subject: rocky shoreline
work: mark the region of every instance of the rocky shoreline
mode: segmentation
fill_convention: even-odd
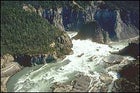
[[[51,87],[50,82],[47,76],[52,76],[52,79],[59,77],[58,80],[53,82],[54,83],[51,88],[53,92],[134,92],[132,91],[139,92],[139,38],[139,14],[137,11],[139,6],[137,2],[128,2],[124,3],[123,1],[119,2],[95,1],[90,1],[86,3],[77,1],[55,2],[40,2],[36,1],[32,2],[8,2],[2,1],[2,16],[2,42],[1,46],[3,51],[1,53],[1,92],[7,92],[7,87],[6,85],[10,77],[14,75],[25,67],[30,67],[42,64],[57,62],[59,63],[59,60],[63,60],[68,55],[70,55],[67,60],[62,61],[65,63],[71,60],[71,64],[65,67],[65,70],[61,65],[55,64],[59,67],[52,69],[53,65],[49,68],[43,67],[38,72],[35,72],[35,76],[32,76],[31,81],[35,78],[36,83],[30,83],[35,85],[39,83],[40,85],[47,84],[48,81],[50,86],[44,85],[44,89],[48,91],[46,86]],[[62,78],[64,72],[64,76],[68,74],[69,76],[71,69],[73,73],[76,69],[78,72],[73,80],[63,83],[60,81],[59,83],[59,78],[63,79]],[[24,86],[14,83],[9,83],[13,86],[14,85],[20,87],[17,91],[24,90],[22,91],[27,91]],[[99,47],[94,50],[94,48],[97,46],[91,43],[99,43],[107,45],[107,49],[104,47]],[[30,82],[27,77],[27,82],[24,84],[28,90],[29,86],[37,91],[42,89],[35,88],[29,85],[28,87],[26,83]],[[82,43],[80,41],[89,39],[94,42],[86,42]],[[75,33],[70,36],[67,33],[71,31],[76,31],[76,35]],[[37,81],[36,78],[40,78],[40,75],[44,77]],[[99,52],[102,55],[95,55]],[[57,70],[61,72],[57,72],[56,68],[60,68]],[[77,55],[71,56],[72,53]],[[89,63],[93,61],[93,65]],[[111,52],[111,49],[116,51]],[[16,91],[15,86],[13,90]],[[75,48],[72,47],[76,44]],[[51,68],[51,71],[47,70]],[[79,42],[74,42],[77,40]],[[43,76],[45,72],[45,76]]]
[[[103,63],[105,68],[107,72],[108,73],[100,73],[100,75],[98,79],[93,77],[82,74],[81,73],[76,76],[75,75],[75,79],[68,83],[62,83],[56,82],[52,87],[52,91],[55,92],[111,92],[109,91],[116,92],[139,92],[139,57],[138,48],[134,48],[140,45],[138,39],[136,40],[134,40],[129,43],[129,45],[118,52],[117,55],[113,53],[113,54],[104,58],[103,59],[104,62]],[[115,80],[109,73],[111,72],[115,72],[117,73],[117,77]],[[125,56],[125,55],[130,56],[132,56],[136,59],[128,60]],[[95,58],[94,56],[89,59],[92,60]],[[135,51],[131,52],[128,51],[133,50],[136,49]],[[96,84],[99,82],[100,82],[100,85]],[[93,74],[95,74],[94,72]],[[127,53],[128,52],[130,53]]]
[[[7,82],[11,76],[15,74],[21,70],[22,70],[23,67],[21,66],[16,62],[14,62],[14,57],[8,54],[4,55],[1,59],[1,92],[7,92],[7,90],[6,86]]]
[[[119,64],[117,65],[123,65],[123,67],[122,68],[118,68],[118,72],[116,69],[116,72],[115,69],[115,68],[113,65],[112,68],[111,73],[114,69],[115,72],[119,73],[118,74],[118,79],[114,80],[114,77],[113,77],[108,73],[109,74],[105,73],[100,73],[100,74],[99,78],[97,78],[90,76],[84,75],[84,73],[80,73],[74,77],[76,78],[72,80],[72,81],[64,83],[60,83],[58,82],[54,83],[52,87],[51,87],[53,92],[110,92],[108,91],[117,92],[127,92],[127,91],[131,92],[133,91],[138,92],[139,90],[139,82],[137,82],[139,78],[138,72],[139,66],[139,65],[138,61],[136,66],[135,61],[131,61],[133,62],[127,62],[129,63],[124,65],[124,63],[122,62]],[[136,69],[132,72],[136,74],[128,73],[128,72],[132,71],[133,68],[135,68]],[[129,86],[129,89],[126,87]],[[93,76],[95,74],[94,72]],[[134,81],[133,79],[134,77]],[[98,84],[99,83],[101,84]]]
[[[96,73],[90,72],[93,76],[88,76],[83,74],[85,73],[80,73],[75,76],[75,80],[74,78],[72,81],[64,83],[60,83],[58,82],[54,83],[52,87],[51,87],[53,92],[86,92],[84,91],[91,92],[97,92],[97,91],[101,92],[114,91],[114,92],[119,91],[134,91],[132,90],[138,91],[139,87],[139,83],[137,82],[139,75],[137,74],[139,70],[139,58],[136,58],[136,60],[127,60],[127,58],[123,55],[125,54],[121,55],[122,51],[126,53],[130,48],[135,48],[130,46],[132,45],[137,45],[138,41],[135,40],[135,42],[133,40],[127,47],[126,47],[121,50],[117,53],[113,53],[109,56],[104,57],[103,59],[103,63],[96,64],[98,65],[102,64],[105,69],[106,69],[107,73],[101,72],[97,80],[97,78],[93,77],[94,75]],[[8,80],[11,76],[15,74],[19,71],[24,67],[20,66],[17,62],[14,62],[14,57],[8,54],[1,57],[1,77],[2,75],[1,84],[1,90],[2,92],[6,92],[7,91],[6,86],[6,84]],[[114,80],[112,76],[108,73],[111,72],[113,72],[111,71],[118,73],[118,79]],[[134,86],[132,88],[127,90],[126,86],[125,86],[126,84]],[[97,58],[94,56],[89,58],[89,62]],[[137,53],[132,52],[135,54],[130,54],[130,56],[132,55],[139,56],[139,55],[136,50],[135,52]],[[131,71],[133,68],[135,68],[134,72],[132,73],[127,73],[129,72],[133,72]],[[134,77],[132,76],[135,76],[135,80],[131,79]],[[98,83],[101,83],[99,87],[98,84]],[[133,75],[131,74],[136,73]],[[134,44],[133,43],[137,43],[135,44]],[[127,83],[122,83],[125,82]],[[82,56],[81,54],[80,56]],[[127,48],[129,49],[126,49]],[[130,77],[131,76],[133,77]]]

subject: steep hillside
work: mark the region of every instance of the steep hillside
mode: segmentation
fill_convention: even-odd
[[[49,53],[51,54],[55,52],[60,56],[64,56],[65,54],[69,54],[71,46],[71,42],[69,38],[65,33],[66,32],[61,31],[55,27],[50,24],[47,20],[45,20],[35,13],[31,13],[23,10],[21,6],[20,8],[20,4],[16,3],[2,3],[1,12],[1,55],[3,55],[7,53],[12,54],[25,54],[32,55],[41,54],[45,54]],[[50,46],[53,42],[54,46]],[[63,46],[60,44],[65,43]],[[62,40],[66,42],[61,42]],[[62,47],[61,48],[61,49],[58,48]]]
[[[94,38],[94,35],[92,35],[95,31],[94,30],[90,31],[87,31],[92,27],[88,28],[89,21],[90,22],[96,21],[96,23],[102,28],[103,32],[105,32],[107,33],[106,36],[108,35],[110,37],[107,40],[104,36],[104,40],[106,39],[107,41],[103,42],[105,43],[110,39],[112,41],[127,39],[132,38],[138,36],[139,32],[139,5],[138,1],[133,1],[135,2],[129,1],[128,2],[122,1],[104,1],[100,2],[96,1],[94,1],[90,4],[92,5],[87,6],[86,12],[85,14],[86,16],[81,19],[86,20],[84,21],[79,21],[77,22],[81,22],[77,24],[84,23],[79,29],[79,31],[78,35],[82,35],[82,33],[85,39],[87,36],[84,32],[90,33],[88,32],[90,32],[91,36],[88,38]],[[83,27],[86,26],[86,29],[83,32]],[[98,33],[96,37],[99,37]],[[98,42],[98,40],[95,41]],[[79,38],[82,39],[84,38]],[[98,32],[97,30],[96,32]],[[104,35],[103,33],[102,35]]]
[[[82,39],[83,40],[88,38],[95,42],[102,43],[107,42],[108,36],[108,34],[104,31],[102,29],[98,24],[96,21],[92,21],[94,22],[89,22],[83,25],[79,30],[80,30],[76,36],[75,35],[74,39]]]

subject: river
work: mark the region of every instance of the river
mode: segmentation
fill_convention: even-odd
[[[109,45],[101,44],[97,43],[87,39],[88,40],[74,40],[74,39],[72,40],[73,46],[72,51],[73,49],[73,54],[65,56],[67,57],[61,61],[55,63],[51,63],[43,65],[40,65],[32,67],[26,67],[22,70],[10,78],[7,84],[7,88],[8,92],[50,92],[52,91],[50,87],[51,87],[54,82],[67,82],[73,79],[77,73],[81,72],[89,76],[93,76],[90,72],[94,72],[94,78],[95,77],[99,77],[99,75],[98,73],[102,72],[106,72],[105,67],[104,69],[102,65],[103,61],[102,59],[106,56],[112,55],[110,53],[110,51],[114,51],[118,50],[118,48],[121,49],[127,45],[127,43],[117,45],[117,48],[114,48],[107,46]],[[107,72],[110,74],[115,78],[113,79],[117,79],[117,74],[113,72]],[[71,38],[75,35],[76,35],[76,32],[68,32],[68,33]],[[93,56],[95,57],[94,60],[89,60],[89,58],[93,57]]]

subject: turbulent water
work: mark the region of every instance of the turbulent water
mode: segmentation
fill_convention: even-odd
[[[74,53],[71,55],[67,55],[65,59],[56,63],[52,63],[33,67],[27,67],[25,68],[21,71],[16,74],[12,77],[10,79],[7,84],[7,87],[8,91],[13,92],[11,91],[18,92],[43,92],[48,91],[46,92],[52,91],[50,87],[51,87],[54,82],[66,82],[72,80],[77,73],[81,72],[88,76],[95,77],[98,81],[100,74],[98,73],[102,72],[106,72],[110,75],[113,76],[113,80],[114,80],[117,79],[117,74],[114,72],[107,72],[105,68],[104,69],[102,65],[103,61],[102,59],[106,56],[108,56],[110,55],[110,51],[116,51],[116,49],[120,48],[120,49],[126,46],[126,44],[122,44],[119,46],[118,44],[117,48],[113,48],[108,46],[108,45],[103,44],[99,44],[90,40],[76,40],[72,39],[73,47],[72,49]],[[73,32],[68,32],[69,36],[72,37],[77,34]],[[95,57],[94,60],[89,60],[89,58],[93,57],[93,56]],[[113,87],[110,84],[109,88]],[[89,73],[92,71],[94,74]],[[99,84],[100,84],[100,82],[96,83]],[[112,80],[112,85],[113,83],[113,81]]]

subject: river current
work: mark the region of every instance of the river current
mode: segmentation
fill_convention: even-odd
[[[127,45],[127,43],[124,43],[119,45],[115,45],[115,47],[114,48],[104,44],[100,44],[87,39],[88,40],[77,40],[73,39],[72,41],[73,45],[72,51],[73,49],[73,54],[65,56],[67,57],[61,61],[59,61],[55,63],[51,63],[43,65],[40,65],[32,67],[26,67],[22,70],[10,78],[10,79],[7,84],[8,93],[9,92],[50,92],[52,91],[50,87],[52,86],[54,82],[61,82],[61,83],[70,81],[71,80],[75,77],[76,74],[80,72],[88,76],[95,77],[97,78],[95,79],[99,79],[100,74],[98,74],[102,72],[106,72],[109,74],[113,77],[113,80],[117,79],[117,73],[109,71],[108,73],[106,70],[102,65],[103,61],[102,59],[107,56],[111,55],[110,52],[111,51],[115,51],[119,49],[121,49]],[[76,35],[76,32],[68,32],[68,33],[71,38],[75,35]],[[94,56],[95,57],[94,60],[89,60],[89,59]],[[89,73],[92,71],[94,74]]]

